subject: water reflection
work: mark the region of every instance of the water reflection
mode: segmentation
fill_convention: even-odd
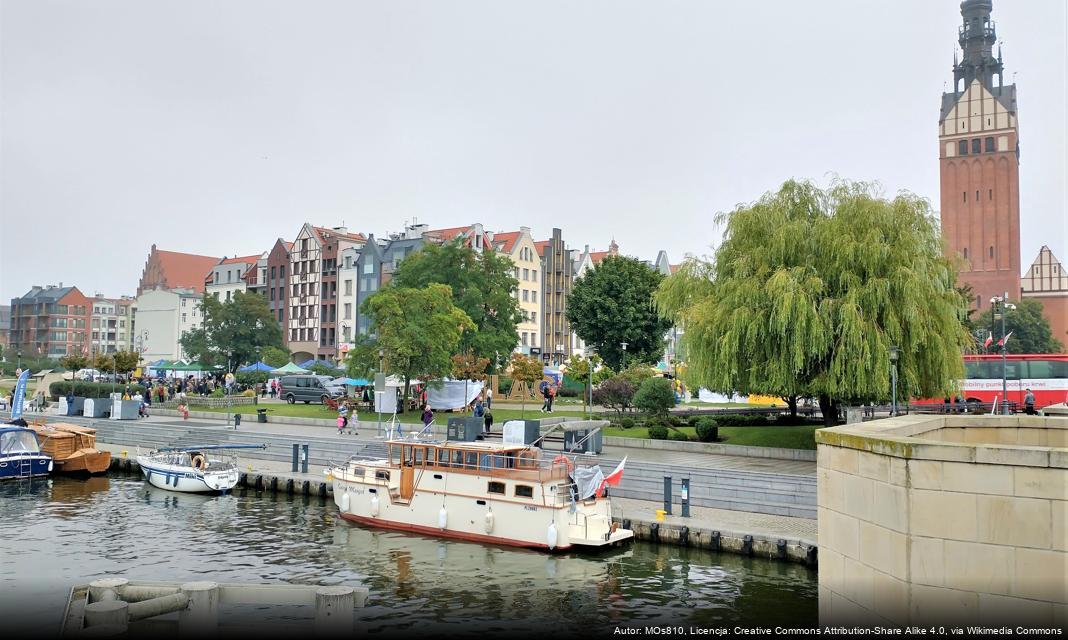
[[[34,616],[58,625],[69,586],[111,573],[133,578],[174,581],[209,578],[217,581],[320,584],[364,584],[370,588],[369,604],[361,613],[366,632],[400,632],[433,623],[483,634],[515,628],[517,620],[527,630],[548,627],[660,624],[813,623],[817,620],[815,574],[801,566],[641,543],[595,555],[556,555],[365,528],[340,519],[332,502],[308,496],[288,497],[245,491],[223,496],[180,494],[155,488],[133,475],[80,479],[66,478],[0,485],[0,518],[15,526],[8,540],[17,553],[0,553],[0,615]]]

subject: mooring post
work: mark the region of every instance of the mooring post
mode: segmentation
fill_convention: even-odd
[[[684,477],[681,481],[681,517],[690,517],[690,501],[689,497],[690,479]]]
[[[301,472],[307,474],[309,471],[309,444],[303,444],[302,459],[302,463]]]
[[[179,612],[179,633],[184,636],[214,637],[217,633],[218,621],[219,591],[218,583],[205,581],[181,584],[181,592],[189,598],[189,604],[187,608]]]
[[[123,578],[106,578],[93,581],[90,583],[88,591],[88,603],[118,600],[122,589],[128,585],[129,581]]]
[[[664,510],[667,515],[672,515],[671,506],[671,490],[672,478],[669,476],[664,476]]]
[[[317,588],[315,602],[315,616],[314,629],[317,636],[351,634],[353,629],[355,598],[355,592],[352,587],[344,586],[330,586]]]
[[[87,604],[84,609],[84,626],[88,628],[99,626],[119,627],[125,632],[128,626],[128,603],[120,600],[108,600]]]
[[[292,445],[292,467],[291,471],[294,473],[298,472],[299,447],[300,445],[296,443]]]

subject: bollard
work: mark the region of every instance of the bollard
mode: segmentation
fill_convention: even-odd
[[[678,542],[683,546],[689,546],[689,529],[687,526],[683,526],[679,531]]]
[[[654,522],[650,526],[650,539],[654,542],[659,542],[659,523]]]
[[[743,537],[742,552],[743,555],[751,556],[753,554],[753,550],[754,540],[752,535],[746,535]]]
[[[254,485],[254,489],[261,492],[264,488],[264,478],[262,474],[256,476]]]
[[[293,495],[294,491],[294,480],[291,478],[286,480],[286,491],[287,495]]]
[[[316,636],[338,635],[345,636],[352,634],[354,617],[355,593],[353,587],[341,586],[330,586],[317,588],[315,599],[315,613],[314,630]]]
[[[272,493],[278,493],[278,486],[279,480],[277,476],[271,476],[269,484],[269,488]]]
[[[623,519],[622,522],[622,528],[627,530],[631,530],[631,520],[629,519]]]
[[[809,546],[806,551],[805,562],[807,566],[813,567],[817,566],[818,558],[818,548],[815,546]]]
[[[302,454],[302,465],[301,472],[307,474],[309,471],[309,444],[304,444]]]
[[[681,481],[681,509],[682,507],[681,516],[684,517],[690,517],[689,485],[691,479],[687,478],[683,478]]]
[[[87,604],[84,609],[84,627],[104,626],[104,625],[121,627],[125,631],[128,625],[128,603],[120,600],[111,600]]]
[[[112,601],[120,599],[121,591],[128,585],[129,581],[123,578],[106,578],[93,581],[89,584],[87,602],[93,602]]]
[[[241,423],[241,420],[242,414],[238,413],[234,415],[234,429],[237,430]]]
[[[220,592],[218,584],[214,582],[189,582],[181,585],[181,593],[188,597],[188,607],[179,612],[179,633],[184,636],[215,637],[217,632],[218,624],[218,611]]]
[[[713,531],[711,535],[710,544],[711,550],[717,551],[721,550],[721,532],[717,531]]]
[[[304,480],[301,484],[301,493],[304,495],[310,495],[310,481]]]
[[[672,515],[671,506],[672,497],[671,494],[671,484],[672,480],[670,476],[664,476],[664,512],[668,515]]]
[[[319,483],[318,492],[318,497],[325,498],[327,495],[327,486],[325,482]]]
[[[776,544],[777,556],[780,559],[787,559],[787,543],[784,539],[779,539]]]
[[[292,466],[291,471],[294,473],[298,472],[299,444],[292,444]]]

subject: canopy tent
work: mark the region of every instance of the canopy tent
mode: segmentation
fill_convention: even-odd
[[[311,367],[316,365],[325,366],[333,369],[337,368],[335,364],[325,360],[319,359],[309,359],[304,362],[300,363],[300,367],[307,369]]]
[[[285,366],[272,370],[271,373],[288,374],[292,374],[307,373],[307,370],[293,363],[287,363]]]
[[[463,409],[477,398],[481,393],[484,386],[484,381],[456,380],[447,379],[429,386],[427,390],[427,403],[433,410]]]
[[[335,379],[334,381],[344,385],[351,386],[368,386],[372,383],[367,380],[362,378],[352,378],[344,377]]]
[[[253,364],[238,369],[237,371],[241,373],[260,372],[264,371],[268,372],[273,370],[275,368],[260,361]]]
[[[404,388],[404,380],[401,376],[391,375],[387,377],[386,384],[387,387],[393,387]],[[419,380],[413,378],[410,382],[410,385],[414,386],[424,384]]]

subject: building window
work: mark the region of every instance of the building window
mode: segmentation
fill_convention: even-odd
[[[187,299],[183,298],[181,301],[181,307],[183,307],[183,309],[186,305]]]
[[[270,290],[269,300],[274,301],[275,299],[275,289],[272,287]]]
[[[993,137],[986,137],[985,140],[985,151],[989,153],[995,151],[995,143]]]
[[[214,274],[214,283],[217,284],[219,283],[219,274],[220,273],[216,272]]]
[[[968,145],[966,140],[960,140],[958,146],[958,151],[959,155],[968,155]]]
[[[981,140],[977,138],[972,140],[971,149],[972,154],[977,154],[981,153]]]
[[[991,260],[994,256],[994,248],[995,247],[991,246],[989,248],[989,258],[991,258]]]
[[[537,322],[537,313],[533,311],[530,315],[530,320],[533,324]]]
[[[962,192],[963,196],[963,202],[967,203],[967,192],[965,191],[966,192]]]
[[[374,274],[374,264],[372,260],[365,260],[363,267],[363,274]]]
[[[181,317],[183,323],[185,323],[187,320],[186,314],[184,312]]]
[[[528,290],[524,289],[522,291],[522,299],[525,303],[529,301],[529,295]]]
[[[271,280],[272,280],[276,279],[277,275],[277,268],[276,266],[272,266],[271,268],[270,266],[270,276]]]
[[[344,280],[344,296],[352,296],[352,280]]]
[[[968,259],[968,249],[966,246],[963,250],[963,257],[966,259]]]
[[[537,271],[535,270],[531,270],[531,279],[533,282],[537,282]]]
[[[528,333],[526,332],[522,332],[521,335],[521,343],[524,347],[525,346],[527,345],[528,337]]]
[[[536,290],[531,290],[531,302],[537,302],[537,290],[535,289]]]
[[[281,265],[280,267],[279,265],[279,272],[280,278],[285,278],[286,276],[286,267],[285,265]]]
[[[525,281],[529,281],[529,269],[525,268],[523,270],[523,280]]]
[[[492,481],[488,483],[487,493],[490,493],[504,495],[505,493],[505,484],[502,482],[494,482]]]

